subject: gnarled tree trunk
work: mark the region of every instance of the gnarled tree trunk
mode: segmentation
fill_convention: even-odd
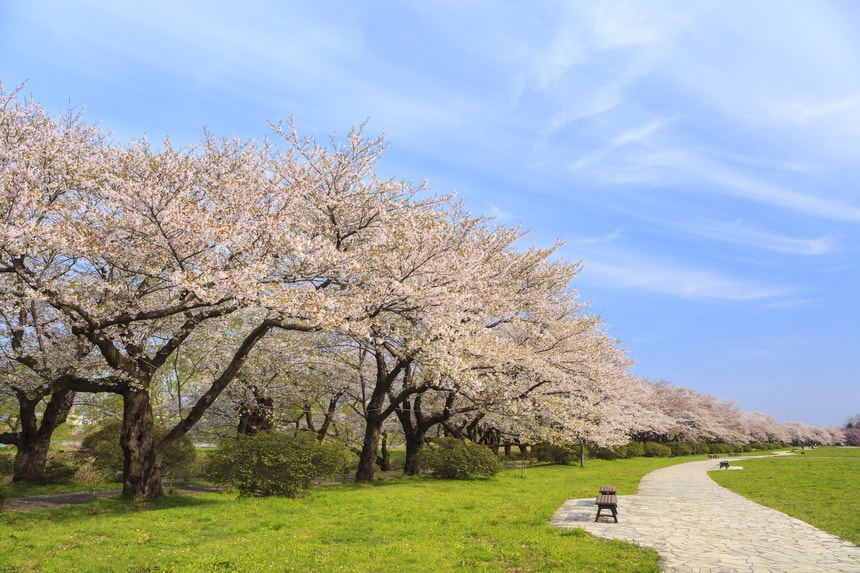
[[[368,415],[366,419],[365,433],[355,478],[357,482],[369,483],[373,481],[375,474],[375,468],[382,429],[383,421],[378,415],[372,417]]]
[[[123,485],[122,495],[128,497],[142,496],[148,499],[154,499],[163,494],[161,482],[161,460],[154,447],[154,423],[149,392],[145,390],[129,389],[123,395],[124,412],[121,436],[121,445],[124,454]]]
[[[75,392],[67,389],[52,394],[39,423],[36,407],[45,395],[21,392],[17,394],[21,427],[19,431],[11,434],[11,440],[17,448],[14,464],[13,482],[25,480],[45,470],[52,435],[57,428],[64,423],[74,402]]]
[[[381,434],[380,454],[377,458],[377,463],[379,466],[381,471],[390,471],[391,469],[390,453],[388,447],[387,432],[383,430]]]

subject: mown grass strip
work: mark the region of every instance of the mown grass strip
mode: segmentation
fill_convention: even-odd
[[[151,506],[131,504],[114,499],[76,507],[0,515],[0,562],[5,564],[4,572],[95,571],[173,572],[214,571],[513,571],[658,572],[657,553],[628,544],[593,538],[581,531],[565,531],[548,525],[548,521],[566,499],[595,496],[600,485],[613,482],[622,494],[634,493],[642,474],[676,461],[643,458],[632,460],[590,461],[585,469],[573,466],[539,466],[529,468],[527,478],[518,478],[508,469],[492,480],[462,482],[400,479],[369,485],[347,484],[314,488],[307,499],[240,499],[233,495],[167,496]]]
[[[729,472],[713,472],[709,474],[717,483],[756,502],[795,517],[826,531],[860,545],[860,448],[820,447],[797,455],[743,460],[743,471]]]

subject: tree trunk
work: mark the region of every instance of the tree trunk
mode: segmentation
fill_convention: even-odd
[[[358,468],[356,474],[356,482],[369,483],[373,481],[383,423],[388,415],[394,410],[395,404],[387,411],[383,408],[388,393],[399,374],[406,368],[408,373],[409,362],[399,361],[393,368],[389,368],[381,351],[377,349],[375,353],[376,369],[376,381],[364,412],[365,422],[365,433]]]
[[[124,411],[121,435],[121,446],[124,454],[123,485],[122,495],[126,497],[142,496],[147,499],[154,499],[163,494],[161,482],[161,460],[154,447],[154,424],[149,391],[129,389],[123,396]]]
[[[418,454],[424,445],[426,433],[417,429],[414,429],[406,435],[406,449],[404,467],[404,474],[412,476],[416,475],[420,475],[421,469]]]
[[[52,395],[39,424],[36,408],[43,396],[22,392],[18,393],[19,409],[21,424],[21,430],[16,434],[15,444],[17,448],[14,464],[14,470],[13,481],[19,481],[26,480],[43,471],[46,467],[47,457],[53,432],[65,421],[74,401],[75,392],[67,389],[59,391]]]
[[[317,432],[317,436],[320,441],[324,440],[327,435],[337,409],[338,402],[343,393],[338,391],[330,400],[322,425]],[[309,422],[310,418],[308,418]]]
[[[383,431],[381,435],[381,456],[376,459],[381,471],[390,471],[391,469],[390,455],[388,447],[387,436],[387,432]]]
[[[274,402],[272,398],[265,396],[256,386],[251,386],[252,397],[240,405],[239,410],[239,423],[237,429],[238,433],[244,435],[254,436],[270,432],[274,426]]]
[[[374,480],[376,460],[378,456],[378,451],[383,421],[381,420],[368,418],[366,422],[365,434],[355,479],[356,482],[370,483]]]

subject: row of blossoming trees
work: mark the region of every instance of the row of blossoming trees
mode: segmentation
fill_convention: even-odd
[[[384,427],[397,419],[407,445],[407,471],[417,471],[414,455],[433,428],[475,439],[506,435],[521,441],[620,443],[637,434],[672,436],[695,430],[700,438],[786,440],[790,430],[761,415],[749,415],[686,390],[647,383],[630,374],[626,353],[579,300],[571,284],[580,267],[557,259],[554,248],[517,247],[525,233],[470,214],[450,196],[433,196],[421,185],[377,178],[374,169],[385,143],[356,130],[324,144],[298,135],[290,122],[272,125],[272,139],[260,142],[206,136],[195,147],[178,149],[167,140],[154,147],[144,139],[120,147],[73,111],[62,117],[50,117],[34,102],[0,88],[0,336],[3,390],[17,402],[17,425],[0,440],[17,445],[16,474],[24,476],[44,463],[53,430],[64,421],[77,396],[110,394],[122,400],[123,494],[155,497],[162,494],[160,464],[169,448],[230,399],[241,405],[240,419],[247,429],[272,426],[273,393],[294,421],[325,436],[348,407],[360,420],[358,481],[372,480]],[[157,416],[171,421],[169,431],[156,441],[153,429]],[[175,398],[170,417],[159,411],[166,387]]]

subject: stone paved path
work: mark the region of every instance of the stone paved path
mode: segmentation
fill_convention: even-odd
[[[596,536],[627,541],[655,549],[660,556],[660,566],[664,572],[675,573],[860,573],[860,547],[787,515],[754,503],[718,485],[706,473],[718,467],[717,461],[701,461],[672,466],[651,472],[642,479],[636,495],[618,496],[619,524],[601,515],[601,522],[595,523],[596,509],[594,497],[582,500],[569,500],[556,513],[551,523],[562,528],[581,528]]]

